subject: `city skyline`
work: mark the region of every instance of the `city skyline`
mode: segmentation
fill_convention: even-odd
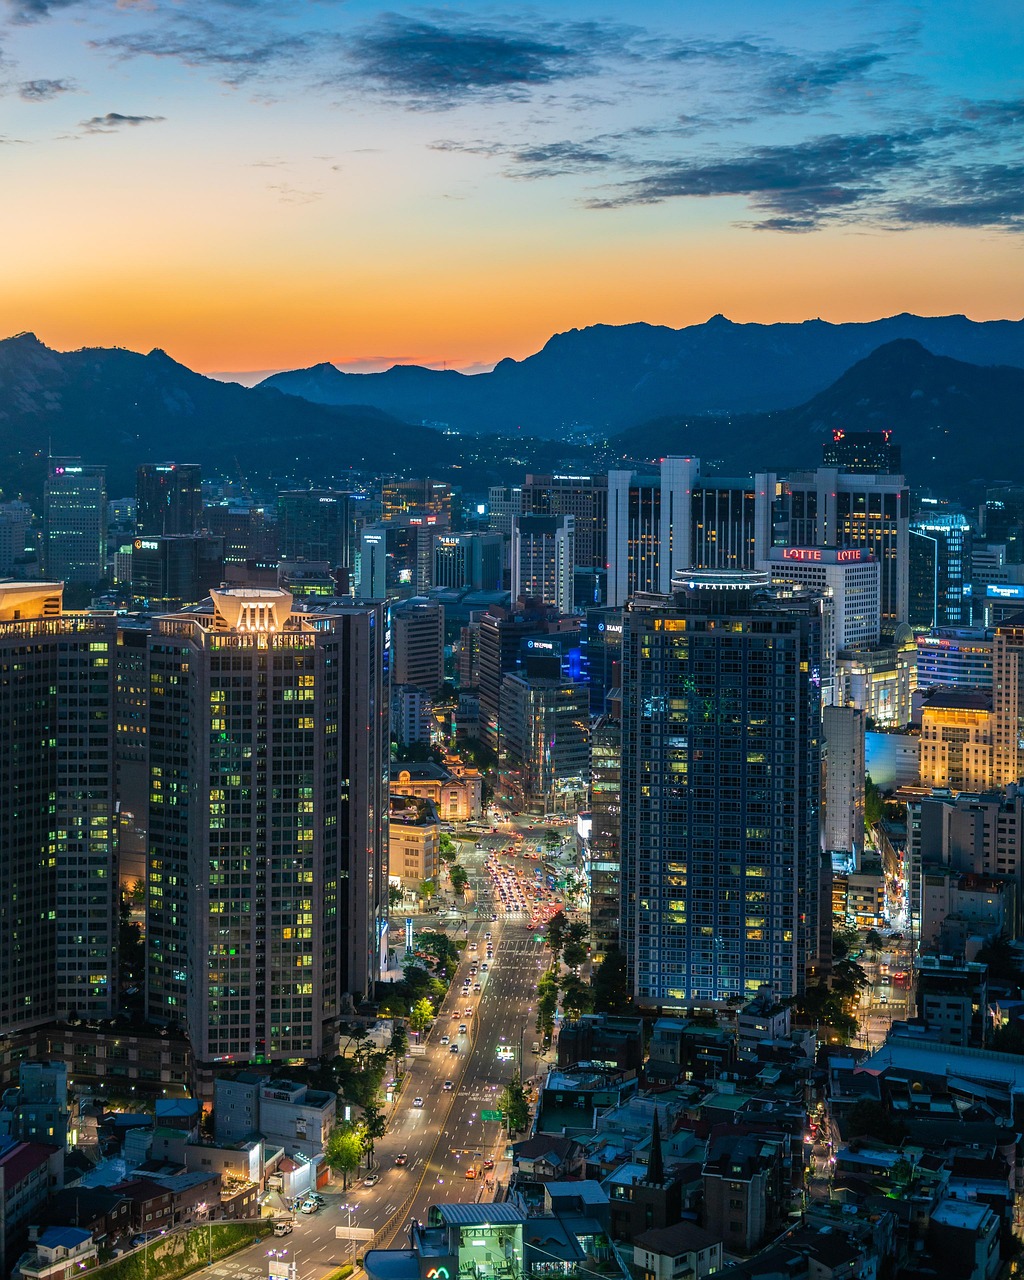
[[[412,361],[473,370],[538,350],[552,333],[590,324],[644,321],[680,327],[721,312],[736,320],[862,320],[903,311],[994,318],[1019,314],[1020,149],[1013,132],[1024,113],[1016,78],[1021,38],[1008,4],[954,3],[924,14],[913,6],[785,4],[766,14],[749,2],[710,16],[651,0],[623,15],[571,0],[514,15],[476,3],[452,11],[362,3],[214,3],[201,14],[192,6],[89,3],[85,0],[8,0],[0,11],[8,198],[3,216],[12,252],[0,309],[0,332],[32,329],[51,346],[158,346],[201,372],[270,371],[328,360],[359,370]]]

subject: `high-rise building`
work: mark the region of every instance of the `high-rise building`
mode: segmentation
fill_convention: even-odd
[[[204,505],[203,522],[208,533],[224,539],[224,558],[226,564],[244,564],[249,561],[276,564],[278,559],[278,530],[271,511],[247,501],[226,499]]]
[[[43,551],[44,571],[52,580],[94,586],[104,578],[106,570],[107,505],[105,467],[82,463],[80,458],[50,458],[44,493],[44,534]]]
[[[5,745],[0,757],[0,944],[0,966],[5,976],[0,989],[0,1035],[39,1025],[55,1018],[108,1016],[117,1008],[118,878],[114,752],[114,680],[117,620],[109,616],[62,615],[60,583],[7,583],[0,585],[0,729]]]
[[[394,684],[417,686],[434,696],[444,681],[444,607],[439,601],[415,597],[408,600],[394,603],[390,607],[391,651],[391,679]]]
[[[590,769],[589,740],[589,691],[586,683],[524,672],[504,676],[500,697],[501,779],[507,801],[513,808],[540,813],[575,812],[586,801]]]
[[[920,690],[940,686],[993,690],[993,640],[991,632],[981,627],[968,628],[936,628],[916,637],[917,655],[917,685]]]
[[[32,521],[31,508],[24,502],[17,500],[0,504],[0,575],[9,576],[14,574],[16,565],[20,564],[24,558],[28,531]]]
[[[987,490],[985,501],[981,509],[982,529],[985,541],[1005,545],[1007,562],[1013,564],[1024,563],[1024,489],[1013,486],[1002,486]]]
[[[432,516],[440,518],[438,522],[453,527],[458,527],[461,512],[459,491],[447,482],[436,481],[428,478],[401,479],[385,479],[382,485],[382,519],[386,521],[401,520],[411,516]]]
[[[822,712],[822,729],[826,747],[826,763],[824,805],[824,847],[827,851],[853,854],[855,868],[859,869],[864,846],[865,820],[865,714],[855,707],[824,706]]]
[[[189,536],[198,532],[202,525],[202,496],[201,469],[199,464],[167,463],[143,464],[137,470],[136,497],[136,535],[147,538],[170,536]]]
[[[666,457],[657,472],[611,471],[608,478],[608,604],[621,605],[635,592],[667,593],[676,570],[749,570],[766,557],[771,546],[776,482],[771,474],[739,478],[703,477],[698,457]]]
[[[500,533],[506,538],[511,538],[514,518],[522,514],[522,486],[491,486],[488,491],[488,527],[491,531]]]
[[[825,467],[835,467],[849,473],[897,474],[902,471],[900,446],[891,443],[891,430],[875,432],[853,432],[838,428],[833,430],[831,439],[823,444],[823,463]]]
[[[608,477],[603,475],[572,475],[564,474],[542,475],[528,474],[521,489],[521,515],[572,515],[575,523],[575,554],[577,567],[603,570],[607,567],[608,551]]]
[[[824,466],[812,472],[796,472],[782,484],[774,515],[774,544],[795,547],[863,548],[879,560],[882,631],[891,635],[899,624],[907,621],[909,606],[909,491],[902,475],[852,472]]]
[[[619,945],[621,905],[620,853],[621,779],[621,696],[617,686],[607,697],[605,713],[593,724],[591,735],[591,831],[588,850],[589,856],[590,923],[593,963],[600,963],[611,948]]]
[[[972,525],[963,515],[944,513],[921,513],[910,522],[909,551],[909,612],[907,620],[913,627],[965,626],[971,623]]]
[[[153,1019],[182,1019],[199,1063],[315,1057],[330,1049],[347,993],[356,997],[371,991],[387,949],[386,823],[388,788],[388,708],[383,675],[383,606],[300,606],[282,590],[217,590],[201,606],[155,619],[150,639],[148,953],[147,1010]]]
[[[340,491],[318,490],[281,491],[278,495],[278,532],[279,552],[282,559],[292,561],[326,562],[331,568],[348,567],[351,562],[351,519],[349,493]]]
[[[771,590],[765,573],[680,574],[670,596],[636,596],[624,613],[621,806],[623,943],[634,998],[643,1005],[684,1007],[755,995],[763,984],[783,998],[801,990],[819,962],[821,731],[820,691],[813,674],[822,661],[822,599],[817,594]]]
[[[538,516],[516,516],[513,521],[511,556],[511,593],[513,599],[535,598],[567,615],[573,611],[575,556],[575,516]]]
[[[433,547],[431,585],[437,588],[466,589],[477,591],[500,591],[502,587],[504,550],[504,540],[501,534],[453,532],[445,530],[433,532]]]
[[[836,701],[838,705],[858,707],[878,727],[884,729],[900,729],[910,724],[913,716],[913,696],[917,686],[917,648],[913,631],[907,624],[900,624],[892,640],[874,645],[861,645],[838,651],[836,661]]]
[[[610,608],[593,608],[586,612],[585,619],[584,641],[591,696],[591,715],[604,715],[607,710],[607,698],[614,689],[617,695],[621,679],[622,629],[622,609]]]
[[[137,537],[132,542],[131,570],[132,597],[135,607],[149,611],[169,611],[198,602],[223,581],[224,573],[224,541],[221,537],[204,534]]]

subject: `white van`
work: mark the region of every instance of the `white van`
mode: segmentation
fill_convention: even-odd
[[[273,1234],[277,1237],[281,1237],[291,1233],[293,1228],[290,1220],[279,1219],[274,1222]]]

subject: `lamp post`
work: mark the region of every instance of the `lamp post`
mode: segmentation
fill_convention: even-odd
[[[286,1264],[283,1272],[274,1266],[276,1260],[284,1261],[288,1255],[288,1249],[270,1250],[267,1255],[270,1261],[268,1265],[268,1274],[269,1280],[282,1280],[283,1276],[290,1280],[295,1280],[296,1274],[296,1265],[294,1260]]]
[[[353,1214],[358,1206],[350,1203],[341,1204],[340,1208],[347,1213],[348,1220],[350,1251],[350,1260],[354,1268],[355,1248],[355,1241],[351,1234],[353,1223]]]

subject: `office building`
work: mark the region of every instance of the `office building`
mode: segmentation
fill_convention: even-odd
[[[446,482],[436,481],[428,477],[399,480],[391,478],[384,481],[382,485],[381,508],[383,521],[401,521],[409,517],[435,517],[431,522],[457,528],[461,514],[460,491]]]
[[[390,606],[391,653],[391,679],[394,684],[417,686],[434,696],[444,682],[444,607],[440,602],[422,597],[414,597],[408,600],[394,603]]]
[[[0,575],[9,576],[14,575],[16,567],[24,563],[28,532],[32,522],[32,512],[29,504],[16,500],[0,504]]]
[[[502,535],[494,533],[455,533],[448,531],[435,531],[432,540],[432,570],[431,585],[436,588],[465,589],[476,591],[500,591],[502,587],[504,554],[504,540]]]
[[[994,751],[995,785],[1008,786],[1024,776],[1024,668],[1024,613],[1016,612],[1000,621],[996,627],[993,638],[993,713],[992,728]]]
[[[0,966],[5,977],[0,996],[0,1034],[4,1035],[75,1014],[84,1018],[107,1017],[117,1009],[118,881],[114,747],[114,679],[117,624],[112,617],[63,616],[60,583],[8,583],[0,585],[0,728],[5,746],[0,758],[0,904],[4,923],[0,933]]]
[[[506,675],[516,672],[522,663],[524,639],[535,638],[570,637],[579,643],[580,620],[559,615],[556,610],[533,601],[519,601],[513,606],[493,605],[482,618],[479,629],[477,672],[480,700],[481,732],[484,740],[496,751],[499,745],[500,705],[502,681]]]
[[[583,636],[588,678],[590,686],[592,715],[603,715],[607,709],[607,699],[612,690],[618,690],[621,678],[622,628],[622,610],[617,608],[597,608],[586,611]]]
[[[493,532],[501,533],[504,538],[511,539],[514,518],[523,514],[522,486],[491,486],[488,491],[488,528]]]
[[[916,637],[917,653],[917,685],[919,689],[928,689],[939,686],[991,690],[993,678],[993,640],[991,632],[981,627],[967,628],[935,628]]]
[[[1017,564],[1024,562],[1024,488],[1013,486],[1001,486],[987,490],[985,500],[981,508],[982,533],[985,541],[1005,545],[1008,563]]]
[[[676,570],[750,570],[767,557],[772,541],[773,506],[776,492],[775,476],[767,474],[735,479],[703,476],[696,457],[666,457],[656,472],[610,471],[608,478],[608,605],[620,606],[635,592],[667,593]]]
[[[149,758],[150,780],[147,931],[147,1013],[155,1020],[179,1019],[187,1028],[195,1057],[201,1064],[313,1057],[331,1051],[346,997],[361,998],[378,978],[387,943],[386,822],[388,770],[388,710],[383,677],[384,607],[340,604],[302,607],[282,590],[227,589],[194,608],[154,619],[149,642]]]
[[[590,898],[590,931],[593,963],[600,963],[611,948],[619,946],[621,903],[620,799],[622,734],[620,693],[617,688],[609,692],[606,702],[606,710],[593,725],[591,735],[591,831],[587,849]]]
[[[543,516],[529,515],[514,517],[513,524],[511,554],[511,591],[513,599],[535,598],[565,614],[573,613],[574,603],[575,543],[575,516]]]
[[[421,575],[421,542],[432,548],[434,527],[418,524],[392,522],[364,525],[360,537],[360,564],[357,595],[367,600],[402,599],[425,593],[430,584],[429,574]],[[423,577],[423,586],[417,585]]]
[[[431,696],[423,689],[412,685],[391,683],[390,700],[390,732],[392,739],[404,746],[415,744],[429,744],[431,740],[433,702]]]
[[[202,495],[201,470],[200,465],[169,462],[143,465],[137,468],[135,517],[135,534],[146,539],[173,536],[189,536],[198,532],[202,526]]]
[[[824,848],[828,851],[852,854],[855,867],[859,868],[864,846],[865,820],[864,805],[865,783],[865,714],[854,707],[827,706],[822,709],[822,731],[826,746],[825,792],[824,799]]]
[[[204,505],[202,521],[208,534],[222,538],[224,542],[224,558],[226,564],[256,562],[276,565],[278,558],[278,532],[274,510],[243,500],[226,499]]]
[[[577,567],[603,570],[607,567],[608,551],[608,477],[603,475],[528,474],[520,490],[521,515],[574,516],[575,560]]]
[[[891,443],[891,430],[876,432],[853,432],[837,428],[832,430],[832,437],[823,444],[823,466],[830,468],[837,468],[847,473],[874,474],[898,474],[902,471],[900,446]]]
[[[909,491],[902,475],[894,474],[848,472],[834,467],[823,467],[811,472],[798,472],[782,483],[773,518],[773,543],[795,547],[860,548],[870,552],[880,564],[881,630],[889,635],[909,617]]]
[[[132,599],[135,608],[146,611],[169,611],[197,602],[222,582],[224,575],[224,543],[223,538],[205,534],[136,537],[132,544],[131,573]]]
[[[548,812],[573,813],[586,803],[590,771],[589,734],[589,688],[583,682],[527,673],[506,675],[502,681],[500,697],[501,750],[501,780],[507,803],[514,809],[543,814]]]
[[[820,691],[811,673],[822,662],[822,602],[819,596],[770,589],[765,573],[679,575],[670,596],[636,596],[624,613],[622,709],[622,931],[634,999],[643,1005],[684,1007],[755,996],[764,984],[782,998],[802,990],[819,961],[821,730]]]
[[[105,467],[82,463],[80,458],[50,458],[44,494],[43,568],[50,580],[95,587],[106,575],[107,505]]]
[[[836,700],[838,705],[858,707],[879,728],[889,730],[904,728],[911,723],[913,715],[913,696],[917,686],[917,646],[912,628],[904,624],[897,628],[893,640],[875,645],[862,645],[838,652],[836,662]]]
[[[915,627],[964,626],[971,623],[972,526],[964,516],[958,514],[929,513],[916,516],[910,523],[909,552],[909,624]]]
[[[939,688],[927,695],[921,706],[921,724],[919,778],[923,787],[947,787],[954,792],[986,790],[994,786],[996,778],[993,721],[993,702],[991,692],[971,689]]]
[[[348,567],[351,562],[351,519],[349,493],[341,491],[315,489],[279,492],[277,502],[278,547],[281,558],[288,561],[326,562],[331,568]]]

